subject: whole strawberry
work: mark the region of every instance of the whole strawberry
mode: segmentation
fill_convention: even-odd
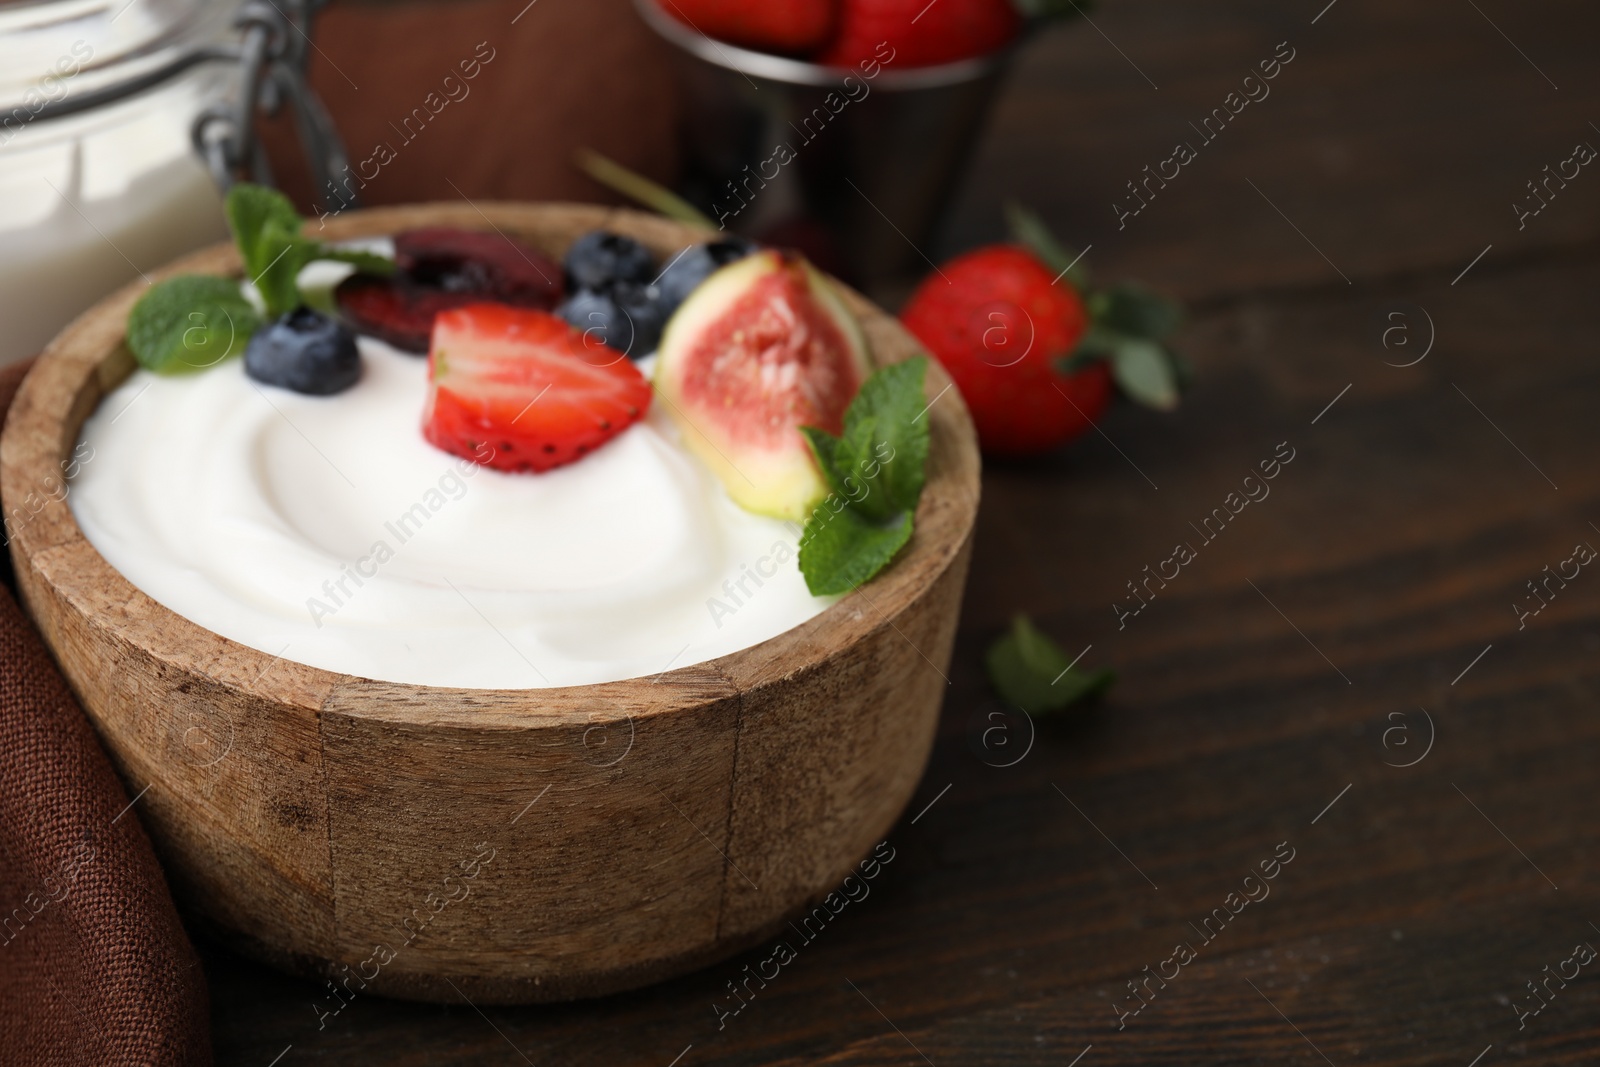
[[[948,262],[919,286],[902,312],[902,322],[948,370],[972,414],[984,452],[999,456],[1023,456],[1050,450],[1088,430],[1108,406],[1113,392],[1111,374],[1102,360],[1067,374],[1058,365],[1076,349],[1089,327],[1089,317],[1079,294],[1064,281],[1054,285],[1052,273],[1030,252],[1013,245],[994,245],[970,251]]]
[[[992,53],[1014,40],[1023,21],[1012,0],[870,0],[842,0],[837,36],[813,59],[819,64],[849,68],[873,60],[895,69],[936,65]]]
[[[662,9],[698,32],[715,39],[756,50],[781,54],[800,55],[813,51],[828,41],[836,26],[838,0],[674,0],[658,0]]]
[[[1188,368],[1164,343],[1181,324],[1181,307],[1137,285],[1124,283],[1091,292],[1079,259],[1060,245],[1037,216],[1013,204],[1006,210],[1017,244],[986,246],[954,258],[918,287],[900,315],[903,323],[947,369],[971,411],[983,450],[992,456],[1022,456],[1048,452],[1087,431],[1104,412],[1117,389],[1137,403],[1163,410],[1175,408]]]

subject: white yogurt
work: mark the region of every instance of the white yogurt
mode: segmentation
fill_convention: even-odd
[[[440,686],[537,689],[649,676],[746,648],[811,618],[833,601],[809,595],[795,562],[796,527],[740,510],[710,474],[676,442],[676,431],[659,409],[584,459],[542,474],[508,474],[476,466],[431,447],[420,434],[427,361],[363,338],[364,373],[355,388],[321,399],[261,385],[246,377],[240,359],[190,376],[165,378],[140,370],[103,401],[82,430],[84,461],[67,498],[89,542],[134,585],[169,609],[218,634],[286,660],[378,680]]]

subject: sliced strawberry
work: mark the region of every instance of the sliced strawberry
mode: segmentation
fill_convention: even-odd
[[[423,418],[424,437],[438,448],[504,471],[545,471],[574,461],[613,438],[642,417],[650,402],[651,387],[632,362],[610,348],[585,345],[583,333],[544,311],[481,303],[440,312],[434,321],[429,359],[430,386]]]

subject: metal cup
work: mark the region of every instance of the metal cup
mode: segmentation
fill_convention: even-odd
[[[801,247],[828,268],[871,289],[929,269],[928,249],[1014,48],[950,64],[895,70],[892,57],[870,76],[862,69],[839,69],[752,51],[710,39],[664,13],[654,0],[634,0],[641,17],[678,52],[689,108],[685,118],[686,168],[682,191],[723,227]]]

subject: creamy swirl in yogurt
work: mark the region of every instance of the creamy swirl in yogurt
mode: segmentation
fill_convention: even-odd
[[[190,376],[160,377],[140,369],[104,400],[82,429],[93,456],[72,481],[68,501],[89,542],[129,581],[166,608],[225,637],[290,661],[377,680],[438,686],[528,688],[585,684],[656,674],[749,647],[812,618],[832,601],[810,596],[795,561],[798,527],[740,510],[710,473],[678,445],[675,428],[657,411],[577,463],[539,475],[498,473],[434,449],[420,435],[427,361],[363,337],[364,377],[348,392],[324,399],[263,386],[246,377],[239,358]]]

